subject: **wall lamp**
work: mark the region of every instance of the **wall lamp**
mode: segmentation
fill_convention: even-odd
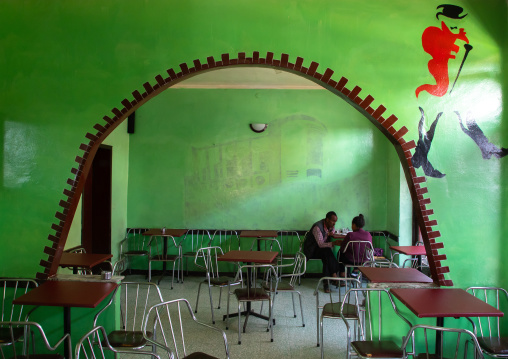
[[[250,126],[251,130],[257,133],[260,133],[266,130],[267,126],[267,124],[257,123],[251,123]]]

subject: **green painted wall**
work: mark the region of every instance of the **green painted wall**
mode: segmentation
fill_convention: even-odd
[[[87,133],[126,98],[148,81],[181,63],[229,53],[260,51],[289,54],[291,62],[298,56],[304,57],[306,67],[313,61],[320,63],[319,71],[330,68],[336,71],[332,79],[349,78],[348,89],[360,85],[362,98],[369,94],[375,97],[373,108],[382,104],[399,118],[395,128],[409,128],[408,139],[418,140],[419,105],[426,110],[426,129],[439,113],[443,111],[429,156],[434,166],[447,175],[443,179],[428,178],[427,185],[440,232],[451,272],[448,276],[458,288],[476,284],[508,286],[505,235],[508,231],[508,195],[506,158],[483,159],[477,145],[461,131],[455,111],[473,116],[492,144],[508,147],[507,90],[507,4],[502,0],[451,1],[463,7],[468,16],[461,22],[473,47],[452,95],[438,98],[422,93],[417,101],[414,92],[417,86],[433,81],[426,67],[430,57],[422,50],[421,35],[426,26],[439,26],[434,13],[441,1],[411,1],[329,0],[288,3],[265,0],[254,2],[202,1],[130,0],[104,1],[90,0],[86,2],[18,0],[0,2],[1,134],[0,221],[3,249],[0,255],[0,276],[33,276],[42,269],[39,265],[52,223],[76,157]],[[202,160],[189,167],[190,148],[196,148],[199,156],[212,138],[224,145],[229,137],[240,146],[244,145],[274,148],[270,138],[280,132],[281,145],[299,136],[283,120],[294,115],[312,116],[326,125],[329,134],[340,133],[340,118],[318,112],[312,107],[282,98],[278,113],[264,111],[261,118],[271,117],[267,134],[256,136],[248,131],[248,112],[228,113],[229,132],[213,123],[199,109],[202,105],[212,106],[215,101],[188,97],[177,100],[180,90],[163,95],[174,104],[169,111],[186,117],[183,125],[201,139],[164,143],[164,132],[153,129],[152,140],[162,148],[185,149],[184,155],[167,158],[166,165],[182,171],[177,188],[199,185],[201,176],[193,172],[204,167]],[[127,203],[128,214],[115,215],[115,238],[120,235],[125,224],[130,225],[150,213],[153,225],[227,223],[233,212],[242,209],[229,202],[219,211],[199,206],[199,198],[162,186],[170,202],[163,213],[153,215],[150,205],[163,208],[160,200],[149,202],[134,190],[117,202],[119,211]],[[363,163],[345,167],[349,172],[338,172],[334,158],[324,155],[323,168],[337,173],[324,176],[327,185],[356,176]],[[271,215],[296,183],[282,180],[274,192]],[[254,228],[266,222],[266,218],[251,216],[238,221],[237,225]],[[264,192],[260,198],[246,198],[255,191],[251,188],[250,193],[238,192],[253,208],[269,194]],[[322,213],[328,205],[309,209],[307,225]],[[217,99],[215,110],[229,106],[234,93]],[[178,132],[183,129],[169,121],[159,121],[160,129]],[[160,166],[162,157],[143,159],[150,171]],[[280,152],[281,163],[289,168],[294,165],[289,154]],[[259,95],[271,111],[277,108],[271,96]],[[462,52],[450,64],[450,74],[457,73]],[[330,150],[342,151],[341,145],[328,138],[326,144]],[[157,107],[160,97],[147,104],[141,113]],[[356,213],[357,209],[336,203],[336,209]],[[288,224],[304,224],[304,219],[289,216]],[[151,120],[148,115],[137,127],[140,133]],[[240,154],[256,153],[255,149],[234,148]],[[339,101],[320,99],[332,106],[341,106]],[[130,149],[130,165],[136,164],[135,154]],[[383,207],[379,203],[371,213],[380,214]],[[313,178],[303,182],[302,186],[314,186]],[[354,125],[367,129],[368,125],[355,120]],[[214,202],[216,191],[205,197]],[[137,176],[160,177],[151,172]],[[222,91],[214,91],[206,96],[219,96]],[[131,167],[128,180],[135,180]],[[127,174],[126,165],[117,173]],[[251,174],[243,174],[241,178],[253,178]],[[252,111],[260,109],[246,103]],[[186,115],[183,107],[192,107]],[[125,194],[125,182],[119,184]]]

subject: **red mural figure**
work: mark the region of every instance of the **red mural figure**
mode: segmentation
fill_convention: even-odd
[[[433,96],[442,97],[447,93],[449,85],[448,63],[449,59],[455,59],[455,54],[459,52],[460,48],[455,42],[461,40],[470,43],[463,28],[460,29],[458,34],[453,33],[442,20],[441,28],[435,27],[429,27],[424,30],[422,37],[422,44],[424,51],[433,57],[428,63],[428,68],[430,73],[436,81],[436,85],[426,84],[419,86],[416,90],[416,98],[421,91],[426,91]]]

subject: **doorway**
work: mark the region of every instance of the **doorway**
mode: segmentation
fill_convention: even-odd
[[[111,254],[111,203],[112,181],[112,146],[100,145],[95,156],[83,190],[82,207],[82,228],[81,243],[87,253],[96,253]]]

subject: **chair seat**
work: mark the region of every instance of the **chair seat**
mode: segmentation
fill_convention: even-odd
[[[11,337],[10,329],[8,328],[0,328],[0,343],[10,343],[12,338]],[[22,328],[13,328],[13,331],[14,341],[18,341],[24,334],[24,329]]]
[[[267,292],[262,288],[239,288],[234,291],[235,296],[237,297],[238,301],[258,301],[269,300],[270,298]]]
[[[495,338],[483,337],[478,337],[478,340],[481,347],[483,349],[487,352],[493,354],[501,354],[508,355],[508,337]]]
[[[376,358],[403,358],[403,350],[392,341],[354,341],[350,344],[358,354],[363,357]]]
[[[148,255],[148,251],[134,250],[130,251],[129,251],[122,253],[122,255],[129,256],[144,256]]]
[[[17,354],[16,359],[65,359],[63,355],[59,354],[30,354],[29,356],[23,355],[18,355]],[[14,359],[14,357],[11,358]]]
[[[184,357],[184,359],[217,359],[216,357],[209,355],[205,353],[199,352],[195,352]]]
[[[146,339],[144,339],[142,331],[113,331],[108,335],[108,339],[111,345],[116,348],[141,348],[145,346],[147,342]],[[147,332],[147,336],[152,339],[153,335],[151,332]]]
[[[178,255],[174,255],[168,254],[166,255],[155,255],[150,258],[151,261],[174,261],[178,259],[179,257]]]
[[[210,284],[217,286],[226,286],[229,282],[232,286],[234,284],[238,284],[241,282],[237,280],[235,282],[235,278],[227,276],[219,276],[221,277],[211,278],[210,279]],[[207,280],[204,281],[207,282]]]
[[[340,313],[341,303],[339,302],[337,303],[328,303],[323,306],[322,313],[323,317],[336,318],[340,318]],[[343,310],[344,317],[347,319],[358,319],[355,305],[345,303]]]

